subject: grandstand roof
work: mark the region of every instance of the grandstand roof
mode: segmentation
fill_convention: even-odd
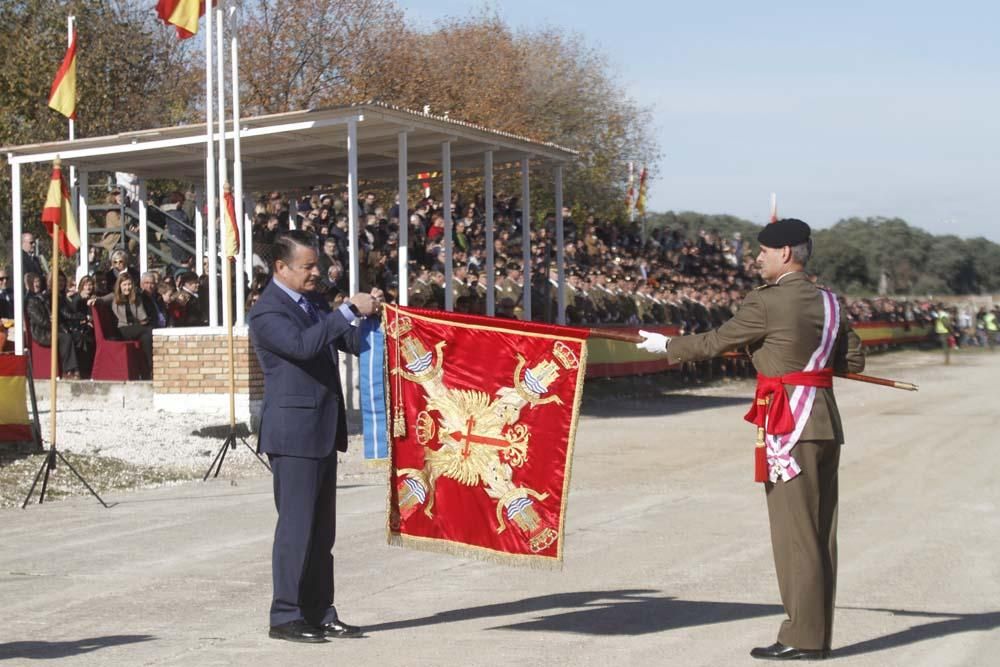
[[[396,180],[398,173],[398,133],[407,131],[408,172],[437,171],[441,166],[441,142],[451,141],[452,170],[483,168],[483,153],[492,149],[494,164],[517,161],[528,155],[531,159],[564,162],[574,159],[577,152],[560,146],[443,117],[394,107],[376,102],[355,105],[297,111],[240,119],[244,189],[254,190],[287,188],[346,181],[348,169],[347,141],[349,120],[357,121],[359,178],[377,180]],[[47,162],[57,157],[85,172],[116,171],[133,173],[143,178],[170,178],[197,183],[205,180],[205,127],[203,123],[123,133],[107,136],[0,148],[15,163]],[[232,122],[227,123],[227,140],[232,140]]]

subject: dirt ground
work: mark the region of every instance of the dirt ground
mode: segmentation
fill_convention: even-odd
[[[267,639],[271,541],[275,515],[267,476],[227,474],[212,482],[177,482],[159,488],[106,494],[117,505],[107,510],[86,496],[1,512],[0,584],[6,619],[0,637],[0,660],[16,665],[54,658],[73,665],[497,665],[501,664],[750,665],[749,648],[773,642],[782,616],[771,558],[763,491],[751,480],[753,428],[741,420],[753,391],[751,383],[740,380],[648,398],[590,401],[579,426],[568,506],[564,569],[560,572],[525,570],[386,546],[384,476],[358,461],[345,462],[338,499],[337,604],[343,619],[367,627],[367,638],[320,645],[296,645]],[[872,357],[867,372],[918,383],[916,394],[839,380],[836,389],[848,437],[841,458],[840,567],[833,658],[838,665],[995,665],[1000,654],[1000,482],[996,436],[1000,422],[996,393],[1000,354],[962,351],[946,367],[935,353],[904,352]],[[252,468],[250,452],[236,452]]]

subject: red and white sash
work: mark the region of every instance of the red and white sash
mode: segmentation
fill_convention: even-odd
[[[779,478],[783,481],[790,481],[802,471],[790,452],[797,443],[810,416],[817,390],[815,386],[796,385],[791,394],[789,404],[795,427],[790,433],[775,435],[769,433],[765,435],[770,482],[775,483]],[[814,372],[826,367],[831,357],[839,329],[840,317],[840,306],[835,294],[825,289],[818,289],[823,298],[824,312],[824,321],[821,341],[803,371]]]

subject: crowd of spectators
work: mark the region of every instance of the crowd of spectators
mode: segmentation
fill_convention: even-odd
[[[695,239],[686,238],[679,230],[655,228],[644,241],[638,223],[620,225],[589,216],[578,225],[568,208],[563,210],[567,321],[571,324],[674,324],[689,332],[704,331],[722,324],[757,278],[757,270],[738,233],[727,239],[712,230],[702,230]],[[408,215],[409,305],[427,308],[444,308],[446,290],[450,289],[455,311],[485,315],[487,282],[485,205],[481,195],[468,200],[456,191],[447,207],[429,197],[419,200]],[[253,235],[256,271],[266,272],[268,247],[277,234],[294,226],[317,234],[324,285],[332,306],[343,298],[349,277],[347,191],[334,195],[312,195],[290,203],[276,191],[256,205]],[[390,207],[378,202],[376,194],[368,191],[359,201],[359,289],[379,287],[390,301],[398,299],[399,216],[396,201]],[[499,193],[494,202],[495,313],[502,317],[524,318],[522,222],[517,198]],[[554,323],[558,306],[555,215],[531,223],[530,235],[531,319]],[[445,215],[452,215],[453,254],[452,285],[445,285]],[[256,297],[252,288],[249,303]]]
[[[687,334],[715,329],[733,315],[744,295],[760,282],[753,252],[737,232],[727,235],[705,228],[690,238],[679,229],[656,227],[645,238],[638,223],[613,223],[590,215],[578,222],[567,207],[562,213],[566,284],[564,296],[569,325],[672,325]],[[104,333],[112,338],[139,340],[151,365],[151,330],[156,327],[197,326],[208,324],[208,277],[194,272],[194,198],[179,192],[168,193],[155,203],[165,216],[163,231],[150,236],[167,261],[140,276],[136,264],[135,234],[122,234],[121,207],[133,207],[119,190],[109,194],[103,235],[87,257],[91,271],[75,284],[60,277],[60,338],[70,342],[61,363],[67,376],[86,376],[93,356],[92,305],[100,303],[111,310],[117,330]],[[481,194],[468,199],[456,191],[447,206],[427,196],[407,212],[410,306],[444,309],[446,290],[450,289],[455,311],[485,315],[488,290],[485,205]],[[317,238],[321,287],[333,308],[347,296],[349,276],[348,193],[287,197],[275,191],[257,201],[253,215],[253,271],[245,284],[249,310],[269,280],[270,249],[276,237],[291,228],[314,232]],[[556,219],[552,213],[530,224],[530,265],[523,267],[522,220],[518,198],[499,193],[494,202],[495,315],[524,319],[524,270],[531,275],[531,319],[555,323],[558,310]],[[396,200],[386,206],[373,191],[359,197],[359,289],[381,288],[390,302],[398,301],[399,209]],[[31,234],[22,235],[26,304],[30,333],[41,345],[49,344],[48,267]],[[934,322],[939,306],[932,302],[877,297],[847,300],[847,313],[852,322],[879,321],[925,326]],[[452,217],[453,264],[451,285],[445,284],[445,214]],[[13,316],[10,279],[0,285],[0,317]]]

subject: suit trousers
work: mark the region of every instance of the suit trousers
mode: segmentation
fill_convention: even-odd
[[[774,559],[781,599],[788,618],[782,623],[777,639],[784,645],[807,650],[828,650],[831,644],[836,588],[837,558],[838,478],[840,446],[833,441],[806,441],[797,443],[791,452],[801,468],[801,474],[786,482],[765,483]]]
[[[334,606],[333,549],[335,538],[337,452],[333,451],[329,456],[320,459],[268,454],[272,469],[274,497],[278,515],[272,554],[273,597],[270,612],[270,625],[274,626],[302,619],[316,626],[335,621],[338,615]]]

